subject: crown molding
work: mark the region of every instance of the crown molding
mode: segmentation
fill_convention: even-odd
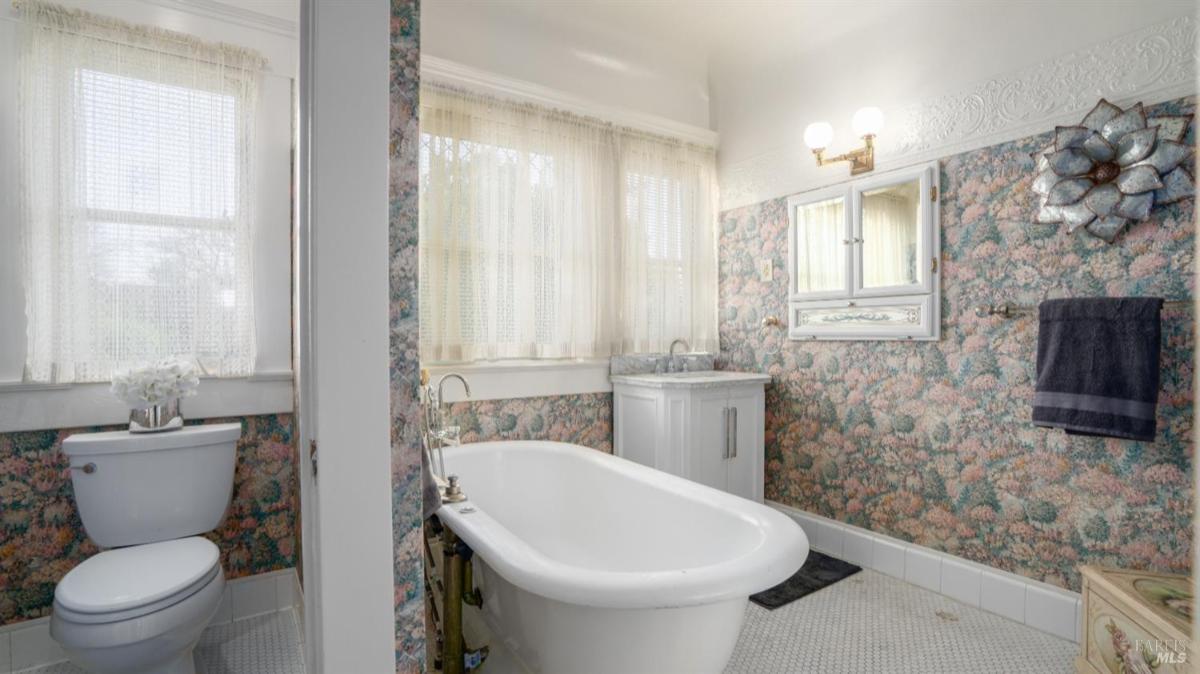
[[[421,79],[458,87],[495,96],[544,106],[598,119],[611,123],[710,147],[716,147],[718,139],[717,132],[656,115],[603,104],[528,81],[505,76],[426,54],[421,54]]]
[[[1060,124],[1075,124],[1102,96],[1122,106],[1139,101],[1151,104],[1197,94],[1196,70],[1197,22],[1192,16],[1184,16],[1147,27],[1006,75],[994,77],[949,94],[888,112],[889,128],[901,130],[898,135],[882,134],[876,141],[877,170],[889,170],[1043,133]],[[846,176],[817,169],[806,147],[785,147],[719,167],[721,211],[846,181]]]
[[[145,3],[163,8],[215,19],[291,38],[298,38],[298,22],[247,9],[236,5],[212,0],[141,0]]]

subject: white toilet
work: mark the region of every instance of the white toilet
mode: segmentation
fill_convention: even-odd
[[[165,433],[131,434],[126,431],[72,435],[63,442],[63,452],[69,457],[76,503],[87,535],[104,550],[72,569],[56,587],[50,631],[74,663],[88,671],[103,674],[194,674],[193,650],[205,628],[219,607],[225,582],[216,545],[199,535],[218,527],[231,500],[240,423],[193,426]]]

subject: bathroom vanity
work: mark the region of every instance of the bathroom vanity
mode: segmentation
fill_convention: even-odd
[[[719,371],[693,371],[687,372],[612,375],[614,394],[614,452],[618,456],[759,502],[763,500],[764,468],[764,388],[771,376],[763,374]]]

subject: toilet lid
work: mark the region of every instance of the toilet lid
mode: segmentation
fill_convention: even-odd
[[[70,610],[83,613],[109,613],[142,606],[159,601],[189,588],[210,575],[219,562],[218,547],[203,537],[190,537],[182,539],[108,550],[91,557],[70,571],[55,588],[55,601]]]

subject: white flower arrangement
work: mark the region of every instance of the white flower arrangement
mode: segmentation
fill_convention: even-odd
[[[195,395],[199,382],[199,377],[193,365],[185,361],[168,359],[149,365],[114,374],[110,391],[133,409],[144,409],[165,404],[178,399]]]

